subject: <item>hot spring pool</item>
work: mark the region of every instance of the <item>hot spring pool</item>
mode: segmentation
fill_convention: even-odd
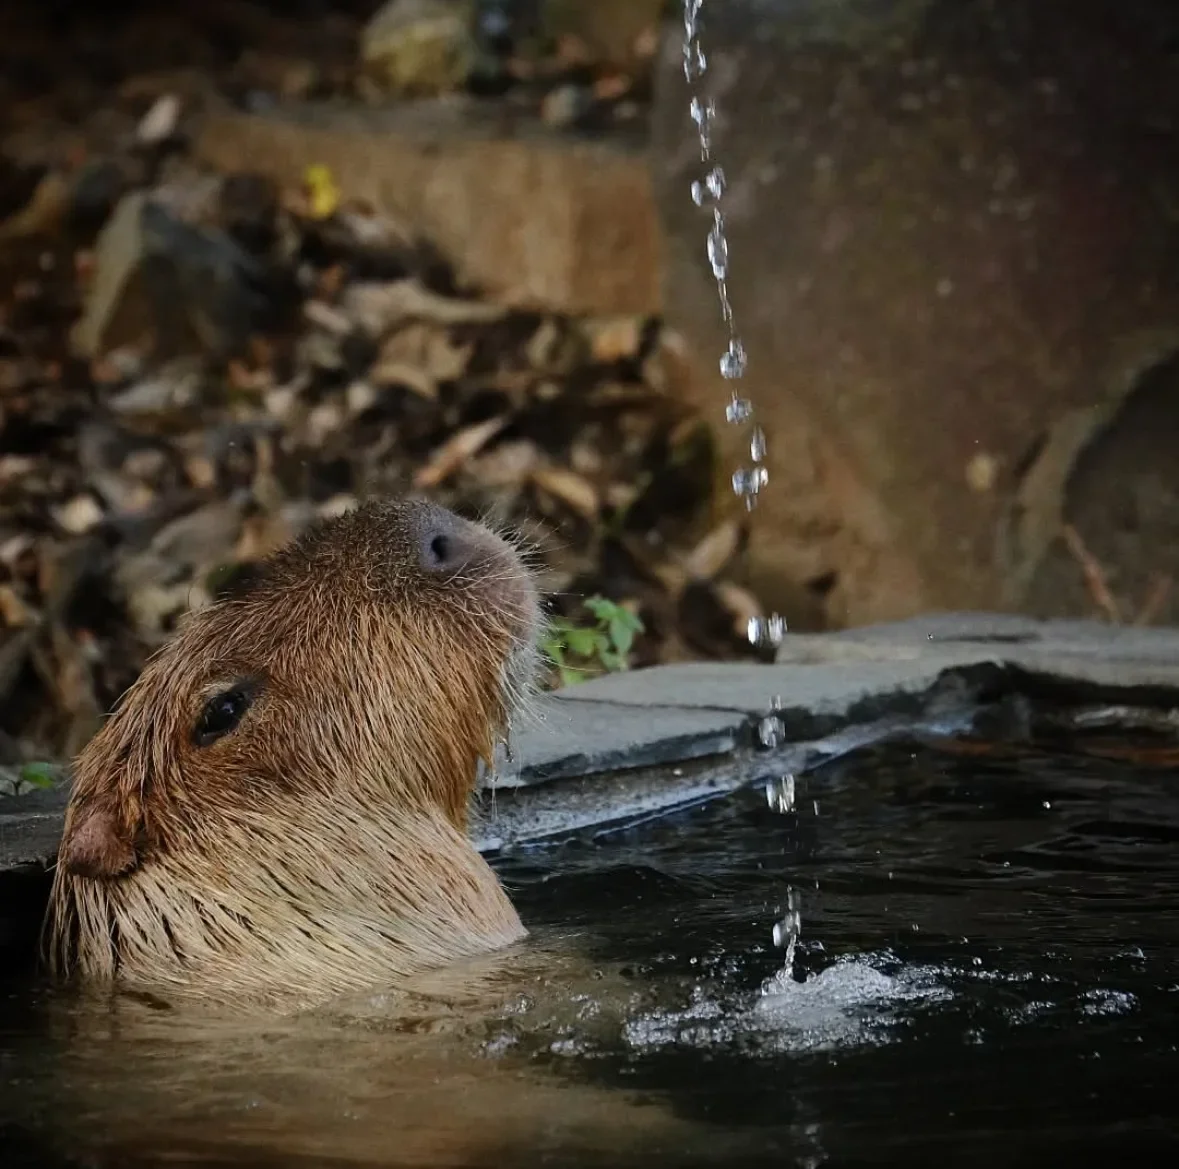
[[[0,1026],[0,1133],[6,1166],[225,1165],[633,1165],[969,1165],[1089,1164],[1124,1157],[1154,1164],[1179,1150],[1179,1026],[1179,756],[1163,744],[1123,739],[1013,749],[966,743],[865,749],[798,781],[797,814],[774,813],[761,792],[745,792],[640,828],[518,851],[495,861],[538,945],[565,946],[589,967],[615,970],[631,989],[603,1009],[582,989],[539,1022],[526,1011],[486,1019],[460,1045],[471,1062],[432,1063],[426,1093],[402,1093],[397,1076],[440,1037],[364,1032],[363,1051],[344,1029],[308,1036],[279,1026],[246,1042],[233,1030],[197,1033],[148,1003],[153,1024],[130,1035],[115,1027],[78,1029],[55,997],[28,983],[6,987]],[[484,1149],[468,1139],[479,1108],[471,1094],[471,1066],[499,1080],[492,1108],[519,1119]],[[587,1145],[585,1114],[567,1124],[562,1099],[630,1100]],[[793,980],[786,978],[773,927],[785,919],[791,887],[801,919]],[[642,1145],[643,1116],[672,1117],[686,1135]],[[314,1116],[312,1140],[288,1141],[292,1119]],[[540,1086],[550,1085],[554,1104],[518,1109]]]

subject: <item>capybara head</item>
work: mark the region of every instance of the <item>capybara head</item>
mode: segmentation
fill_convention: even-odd
[[[272,557],[242,591],[191,614],[176,637],[154,657],[77,760],[47,924],[49,962],[58,973],[221,999],[307,1003],[380,984],[507,945],[525,932],[495,877],[466,835],[466,814],[480,759],[489,761],[535,671],[540,612],[532,579],[513,546],[484,528],[423,500],[373,503],[323,523]]]

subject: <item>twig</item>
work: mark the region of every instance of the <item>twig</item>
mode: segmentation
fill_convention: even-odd
[[[1087,549],[1075,527],[1066,523],[1063,527],[1064,539],[1071,555],[1078,561],[1084,575],[1085,582],[1091,597],[1112,624],[1121,624],[1121,617],[1118,605],[1107,584],[1104,571],[1098,562]]]
[[[1162,573],[1154,573],[1152,577],[1152,581],[1145,600],[1134,621],[1134,625],[1143,626],[1151,624],[1164,608],[1169,598],[1173,585],[1173,580],[1170,575]]]

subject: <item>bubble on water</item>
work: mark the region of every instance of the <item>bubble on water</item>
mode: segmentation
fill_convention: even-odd
[[[732,338],[720,360],[720,372],[728,381],[742,377],[746,369],[747,359],[743,345],[739,339]],[[729,422],[745,421],[752,416],[752,407],[749,400],[734,398],[725,412]],[[741,409],[740,417],[735,416],[734,411],[738,405]]]
[[[762,746],[773,750],[782,744],[785,736],[785,729],[782,720],[776,715],[768,715],[761,720],[758,725],[758,737]]]

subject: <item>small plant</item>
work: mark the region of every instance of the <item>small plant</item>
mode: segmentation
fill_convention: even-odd
[[[551,622],[542,647],[555,666],[561,685],[570,685],[592,674],[625,670],[636,634],[645,630],[641,619],[626,608],[601,596],[595,596],[583,601],[584,606],[594,618],[594,625],[580,626],[564,618],[557,618]]]
[[[56,786],[62,777],[60,767],[48,762],[29,762],[13,768],[0,768],[0,795],[21,795],[32,789],[50,789]]]

